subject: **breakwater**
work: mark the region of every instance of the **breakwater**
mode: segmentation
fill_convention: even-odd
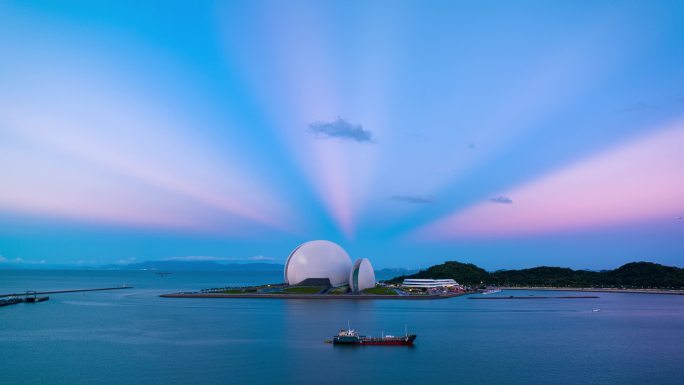
[[[78,292],[99,291],[114,290],[129,289],[134,288],[131,286],[124,285],[119,287],[96,288],[82,289],[59,290],[49,291],[30,291],[19,293],[0,294],[0,298],[7,297],[12,297],[31,296],[49,294],[71,293]]]

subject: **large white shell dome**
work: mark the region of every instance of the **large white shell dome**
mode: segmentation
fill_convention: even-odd
[[[335,243],[324,240],[317,240],[304,243],[299,246],[292,251],[287,260],[284,273],[286,283],[293,285],[299,284],[306,279],[313,278],[328,278],[332,286],[339,286],[348,284],[349,275],[352,264],[351,259],[344,249]]]

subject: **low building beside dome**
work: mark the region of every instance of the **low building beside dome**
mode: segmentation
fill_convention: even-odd
[[[401,286],[408,288],[423,288],[427,289],[434,288],[443,288],[456,287],[460,286],[455,280],[451,279],[404,279]]]

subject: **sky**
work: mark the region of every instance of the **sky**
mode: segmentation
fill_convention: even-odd
[[[164,259],[284,262],[292,248],[307,240],[326,239],[339,243],[354,258],[369,258],[376,267],[425,267],[448,260],[474,263],[491,270],[546,265],[593,269],[612,269],[632,260],[684,265],[684,1],[531,1],[116,1],[0,1],[0,265],[94,265]]]

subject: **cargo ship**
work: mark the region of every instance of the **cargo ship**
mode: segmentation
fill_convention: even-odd
[[[416,334],[409,334],[406,332],[404,336],[383,335],[380,337],[374,337],[362,335],[350,328],[346,329],[342,329],[336,336],[334,336],[331,342],[336,345],[413,345],[413,341],[417,338]]]

